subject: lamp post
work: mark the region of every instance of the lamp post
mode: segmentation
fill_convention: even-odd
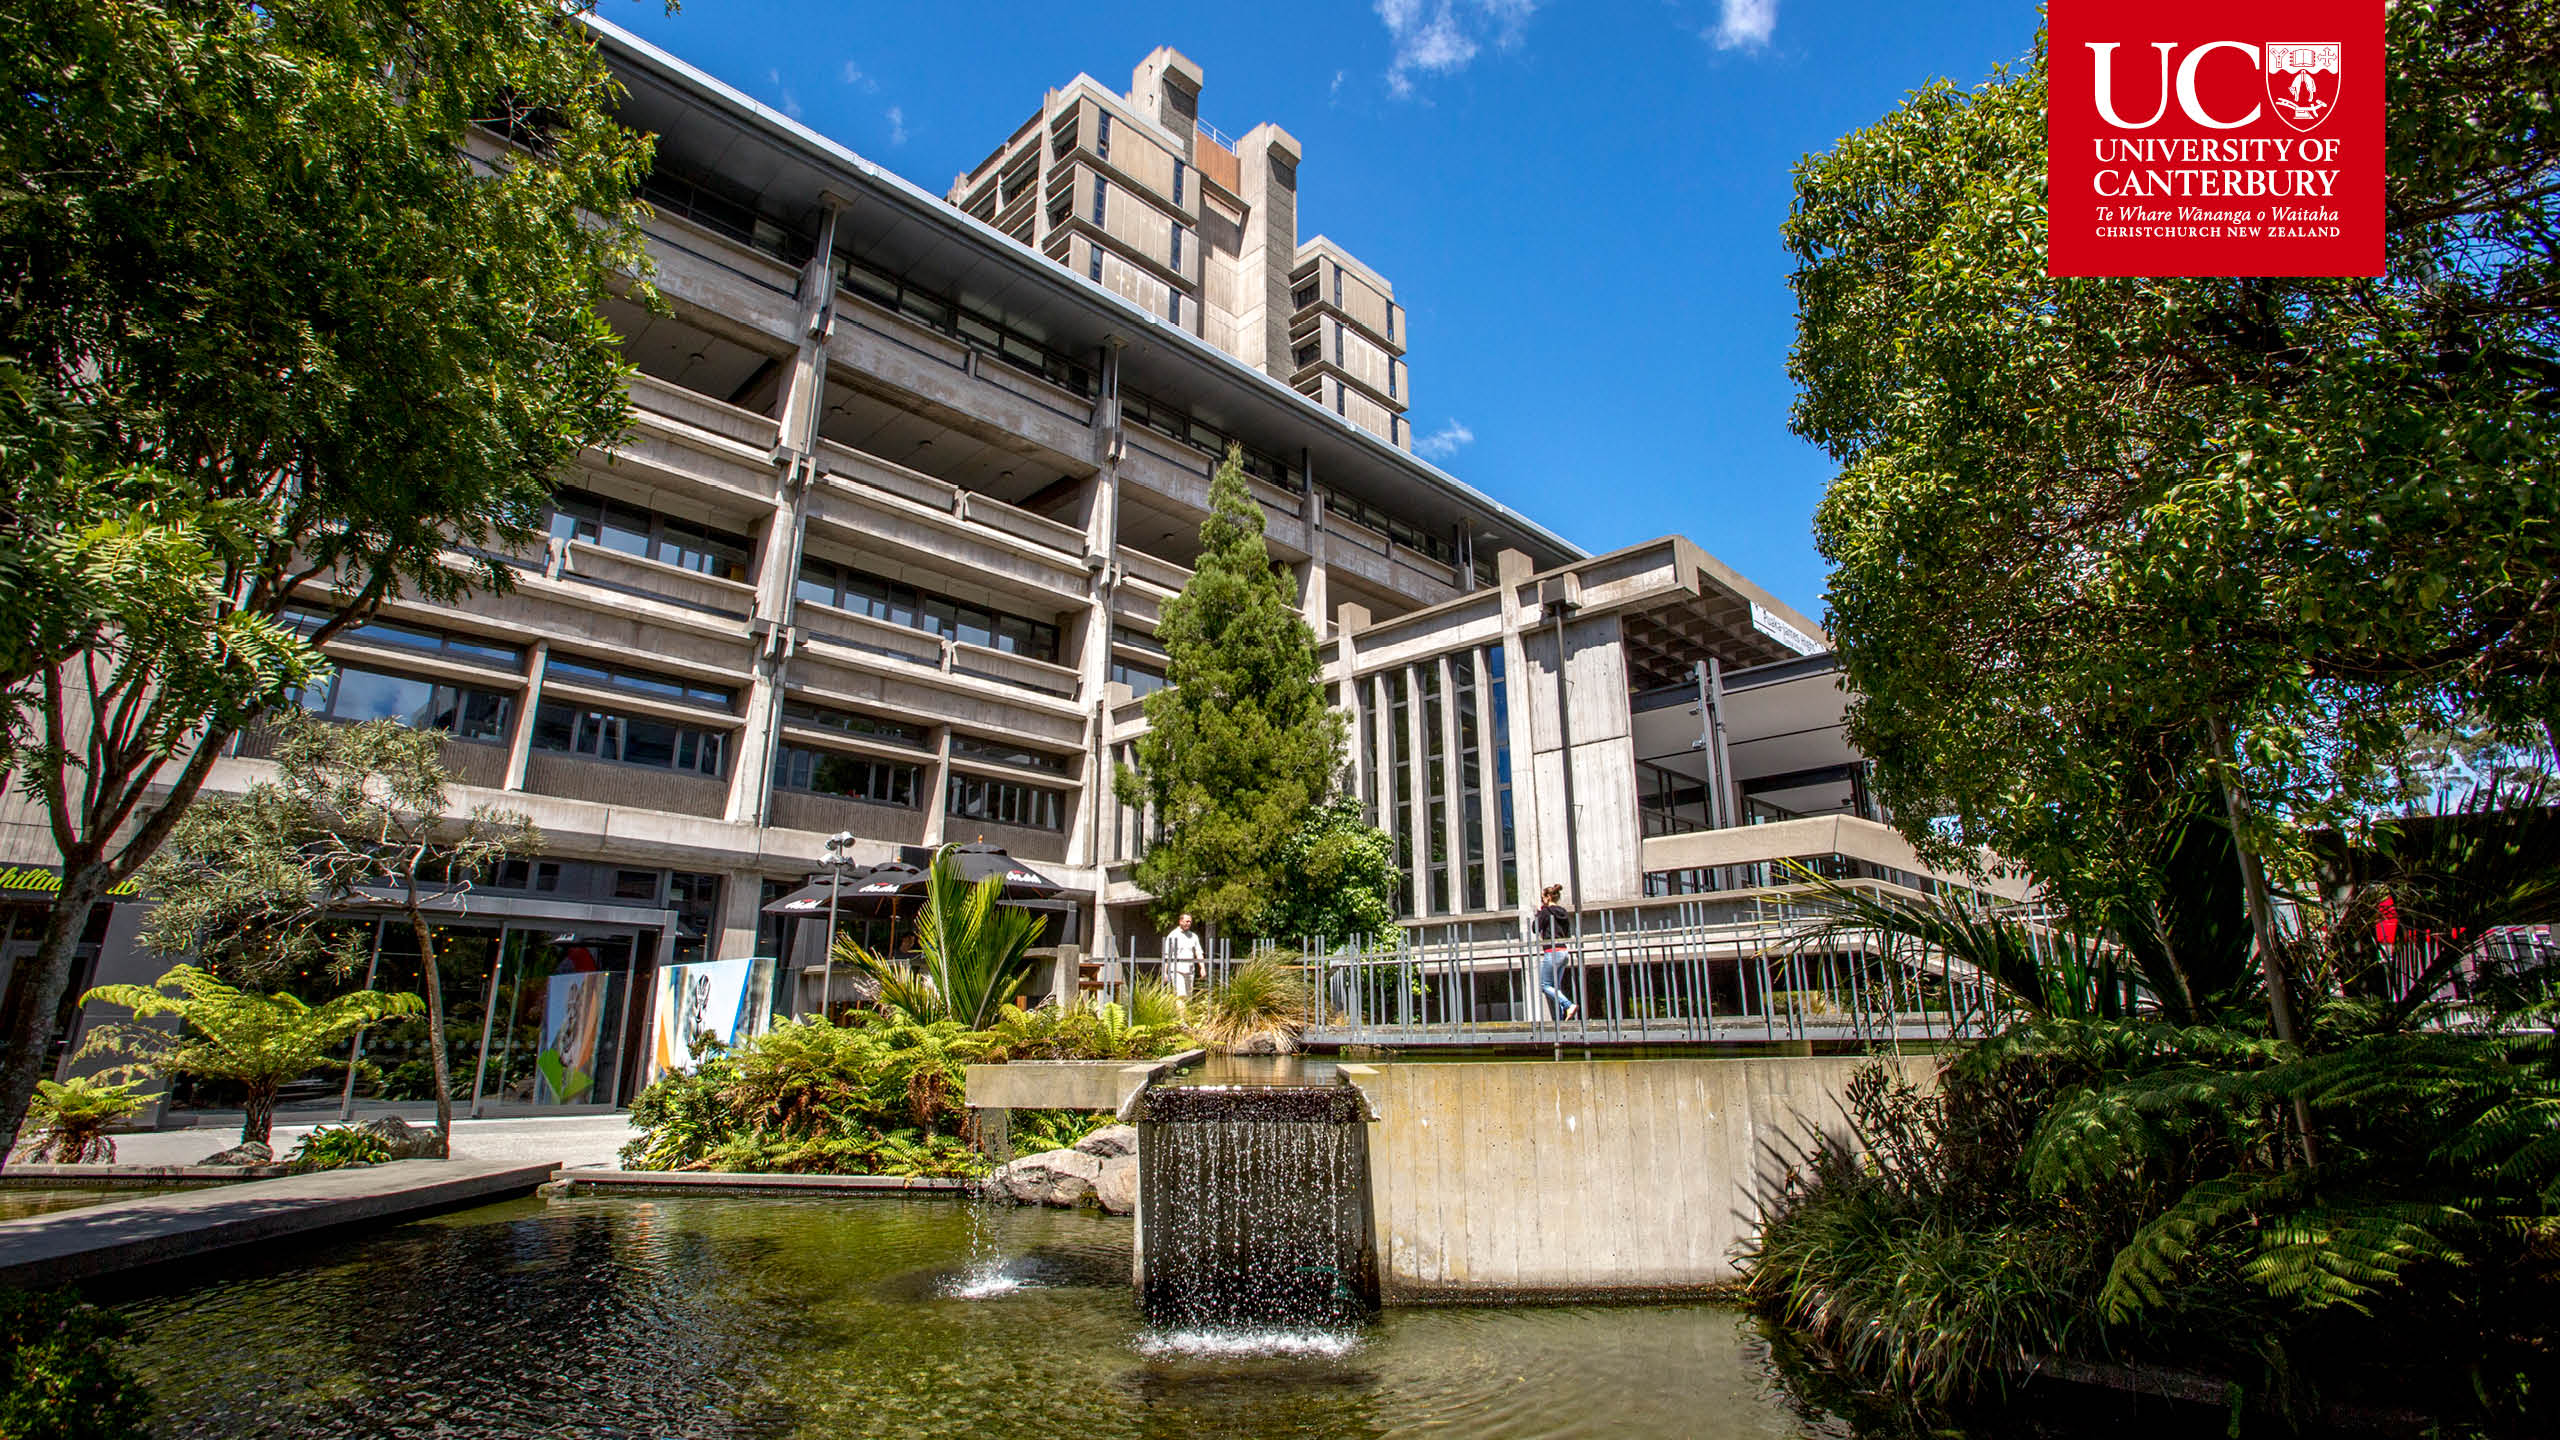
[[[820,1014],[822,1018],[827,1017],[832,998],[832,969],[833,951],[837,935],[837,916],[845,851],[856,839],[849,831],[840,831],[828,838],[825,845],[831,880]]]

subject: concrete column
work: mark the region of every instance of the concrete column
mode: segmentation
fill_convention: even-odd
[[[1467,908],[1462,776],[1463,766],[1457,711],[1457,694],[1449,655],[1443,654],[1429,663],[1437,666],[1442,697],[1441,716],[1442,761],[1439,781],[1447,798],[1443,826],[1452,913],[1464,913]]]
[[[1423,676],[1419,666],[1405,667],[1408,698],[1405,733],[1398,736],[1399,758],[1411,780],[1408,812],[1401,817],[1406,832],[1413,837],[1411,848],[1414,882],[1414,914],[1420,916],[1432,914],[1430,839],[1432,832],[1428,816],[1429,780],[1425,734],[1427,703],[1421,682]]]
[[[1477,763],[1481,801],[1480,831],[1485,860],[1487,908],[1497,910],[1507,908],[1502,886],[1500,835],[1500,781],[1492,708],[1492,689],[1485,648],[1479,647],[1473,653],[1475,702],[1477,709]],[[1510,686],[1506,680],[1506,698]]]
[[[1110,702],[1108,679],[1113,627],[1113,603],[1118,577],[1116,558],[1119,503],[1117,467],[1126,449],[1120,426],[1119,365],[1121,345],[1115,337],[1104,345],[1098,376],[1099,390],[1091,422],[1094,461],[1097,467],[1084,541],[1084,562],[1088,575],[1085,635],[1080,654],[1080,695],[1088,710],[1080,820],[1069,835],[1066,864],[1102,868],[1105,849],[1101,838],[1108,807],[1107,731]],[[1097,917],[1096,930],[1106,928]]]
[[[930,791],[924,798],[927,810],[923,843],[928,847],[938,847],[946,841],[950,774],[951,730],[946,726],[940,728],[936,737],[936,760],[930,771]]]
[[[1304,479],[1301,508],[1309,558],[1306,563],[1301,590],[1302,612],[1320,642],[1327,637],[1330,612],[1328,546],[1325,526],[1326,514],[1322,492],[1316,487],[1311,459],[1302,453],[1302,472]]]
[[[1350,794],[1357,798],[1364,794],[1367,777],[1366,748],[1363,743],[1368,713],[1364,683],[1359,677],[1356,632],[1367,624],[1368,614],[1364,607],[1345,605],[1335,639],[1337,666],[1342,683],[1343,707],[1349,717],[1346,776]]]
[[[1542,847],[1539,817],[1545,808],[1562,802],[1542,793],[1537,769],[1530,688],[1532,673],[1524,641],[1526,618],[1518,590],[1535,572],[1534,562],[1523,552],[1506,548],[1497,555],[1503,645],[1505,653],[1508,724],[1512,753],[1511,779],[1515,820],[1514,844],[1521,889],[1521,909],[1524,915],[1533,910],[1535,897],[1549,880],[1549,858]],[[1555,868],[1562,869],[1561,857],[1555,857]]]
[[[526,689],[511,742],[510,755],[504,786],[509,791],[524,791],[534,728],[547,666],[548,639],[537,639],[531,648]]]
[[[794,612],[796,579],[803,548],[809,492],[817,479],[817,449],[826,383],[827,341],[834,325],[833,251],[841,200],[827,197],[817,243],[799,281],[800,341],[786,385],[777,445],[771,457],[779,476],[773,514],[762,549],[754,613],[749,627],[758,642],[745,717],[733,760],[724,818],[734,823],[763,824],[769,818],[770,776],[778,735],[787,663],[795,644]]]
[[[710,956],[716,959],[753,958],[757,953],[757,938],[761,920],[762,878],[761,874],[732,872],[723,876],[723,900],[718,930],[709,949]]]

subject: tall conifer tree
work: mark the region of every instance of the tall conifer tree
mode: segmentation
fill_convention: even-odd
[[[1157,633],[1168,654],[1168,685],[1144,702],[1150,729],[1136,747],[1137,766],[1116,780],[1123,803],[1153,806],[1160,835],[1134,872],[1167,914],[1186,909],[1207,926],[1249,927],[1274,888],[1280,852],[1329,792],[1344,763],[1347,725],[1325,699],[1317,638],[1298,610],[1295,583],[1266,552],[1264,517],[1245,480],[1240,450],[1231,448],[1211,481],[1211,512],[1201,529],[1202,551],[1190,583],[1165,605]]]

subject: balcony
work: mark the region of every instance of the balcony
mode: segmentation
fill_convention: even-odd
[[[551,540],[552,574],[560,580],[663,603],[706,615],[744,622],[753,614],[755,587],[744,582],[723,579],[662,562],[644,559],[586,541],[555,540]]]
[[[526,784],[528,793],[628,808],[719,819],[725,812],[728,785],[723,781],[651,766],[615,763],[536,749],[529,755]]]

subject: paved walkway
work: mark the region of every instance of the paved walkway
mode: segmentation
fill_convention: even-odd
[[[146,1197],[0,1222],[0,1285],[34,1287],[55,1285],[191,1259],[215,1252],[360,1222],[378,1223],[425,1211],[528,1193],[554,1173],[555,1162],[404,1161]]]
[[[451,1158],[456,1161],[517,1162],[547,1160],[569,1168],[619,1168],[618,1150],[636,1135],[625,1114],[618,1113],[455,1120]],[[116,1135],[117,1163],[140,1165],[190,1165],[237,1143],[237,1119],[228,1125],[202,1124],[182,1129]],[[313,1123],[279,1124],[273,1127],[270,1143],[281,1158],[314,1127]],[[432,1116],[404,1116],[413,1124],[432,1125]]]

